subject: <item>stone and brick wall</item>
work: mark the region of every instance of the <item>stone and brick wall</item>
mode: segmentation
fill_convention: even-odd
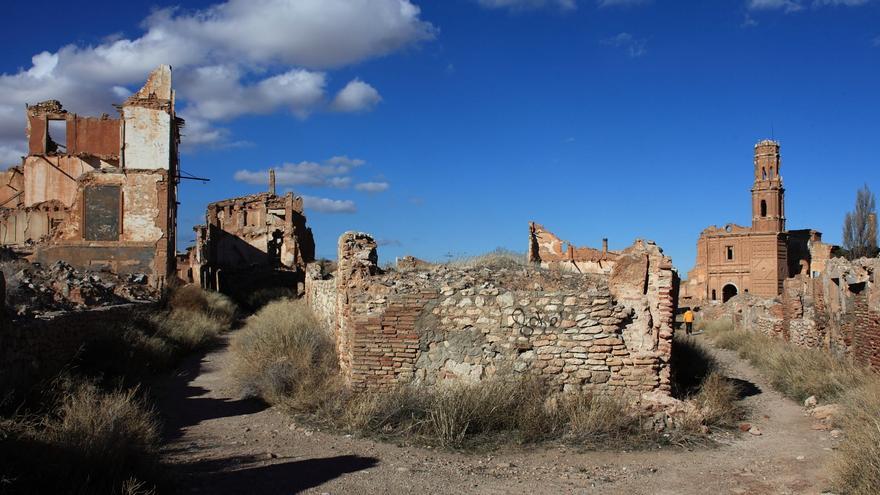
[[[621,253],[610,276],[580,274],[541,269],[533,266],[504,267],[432,265],[399,272],[379,273],[374,241],[363,233],[345,233],[339,240],[339,266],[334,279],[327,280],[311,267],[306,282],[306,300],[336,339],[342,371],[354,388],[387,388],[400,383],[416,382],[432,385],[449,380],[478,381],[498,374],[533,373],[544,377],[558,390],[592,389],[597,391],[624,390],[668,394],[675,278],[669,258],[655,245],[640,241]]]
[[[718,316],[725,316],[732,319],[736,328],[761,332],[804,347],[827,350],[841,356],[846,356],[856,363],[880,370],[880,291],[875,288],[875,274],[880,273],[880,259],[862,259],[850,262],[842,258],[833,258],[825,262],[824,270],[810,274],[804,273],[785,280],[783,293],[775,299],[765,299],[747,295],[738,296],[717,309]]]

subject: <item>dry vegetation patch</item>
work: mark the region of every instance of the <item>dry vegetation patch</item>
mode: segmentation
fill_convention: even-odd
[[[704,364],[706,371],[684,394],[689,404],[683,418],[678,419],[674,434],[658,428],[655,415],[623,397],[588,393],[557,394],[539,378],[529,375],[504,374],[475,383],[457,382],[432,387],[409,384],[386,391],[350,391],[344,385],[338,370],[334,341],[321,327],[304,301],[281,300],[271,303],[249,319],[233,341],[234,373],[243,395],[260,397],[268,403],[286,408],[306,421],[337,430],[453,448],[485,446],[504,442],[529,443],[558,439],[598,448],[643,447],[667,443],[689,443],[705,440],[705,433],[709,427],[729,427],[742,417],[743,409],[737,405],[738,391],[734,384],[709,372],[715,368],[714,361]]]
[[[124,324],[105,324],[97,328],[97,337],[84,343],[76,361],[58,378],[33,376],[32,370],[11,370],[5,365],[0,372],[29,378],[0,391],[0,430],[0,493],[111,493],[142,494],[153,493],[159,478],[158,459],[159,425],[156,413],[148,405],[139,388],[140,382],[151,375],[171,368],[183,355],[207,344],[233,324],[237,309],[226,297],[191,286],[183,286],[170,295],[167,308],[159,312],[136,310]]]
[[[880,377],[868,369],[857,366],[826,351],[803,348],[759,333],[735,330],[730,320],[719,320],[704,324],[707,332],[717,345],[738,352],[741,357],[748,360],[765,375],[773,387],[788,397],[800,402],[810,396],[815,396],[822,402],[838,402],[842,407],[840,417],[835,419],[836,424],[844,429],[844,437],[838,448],[833,463],[834,478],[837,489],[844,493],[856,495],[876,494],[880,488]]]

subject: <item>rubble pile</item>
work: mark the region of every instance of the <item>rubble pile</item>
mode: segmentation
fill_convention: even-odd
[[[529,291],[578,290],[585,284],[598,283],[601,277],[546,269],[533,265],[512,266],[503,264],[480,266],[463,266],[452,264],[437,264],[402,271],[396,270],[388,270],[372,281],[376,285],[384,287],[383,292],[390,289],[390,293],[410,293],[425,289],[438,289],[442,292],[449,289],[459,290],[473,288],[481,289],[502,287],[508,290]]]
[[[109,306],[131,302],[155,300],[158,296],[157,292],[149,286],[146,274],[122,276],[106,271],[83,271],[75,269],[64,261],[58,261],[48,266],[44,266],[39,263],[31,263],[23,259],[3,255],[0,259],[0,267],[5,275],[7,288],[7,298],[6,305],[9,311],[18,316],[29,315],[59,311],[68,311],[92,307]]]

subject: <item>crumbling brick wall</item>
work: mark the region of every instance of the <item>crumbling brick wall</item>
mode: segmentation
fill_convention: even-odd
[[[550,269],[569,271],[585,274],[609,274],[619,254],[618,252],[608,250],[607,239],[603,239],[603,246],[601,250],[588,247],[576,247],[571,243],[561,239],[546,229],[541,225],[534,222],[529,222],[529,238],[527,258],[530,262],[542,267]]]
[[[302,198],[291,193],[280,196],[270,192],[223,200],[209,204],[206,211],[206,225],[196,226],[196,243],[186,260],[189,266],[185,269],[202,287],[222,291],[233,296],[237,291],[251,292],[259,288],[281,286],[301,290],[307,264],[314,261],[315,247],[311,229],[307,227]],[[259,287],[253,283],[259,279]]]
[[[847,356],[856,363],[880,369],[880,292],[874,286],[874,276],[880,266],[880,259],[863,259],[850,262],[840,257],[826,260],[823,271],[811,274],[803,273],[785,281],[783,293],[775,299],[766,299],[745,295],[737,296],[722,307],[722,313],[732,319],[737,329],[756,330],[803,347],[827,350],[841,356]]]
[[[411,381],[433,384],[449,380],[478,381],[501,373],[538,373],[558,390],[593,389],[600,391],[621,390],[668,393],[675,278],[671,262],[656,245],[640,241],[620,254],[620,262],[609,276],[550,271],[527,265],[521,268],[429,266],[382,274],[378,268],[375,242],[367,234],[348,232],[339,239],[339,267],[335,275],[336,306],[320,303],[331,292],[320,276],[307,276],[306,287],[307,300],[323,322],[333,322],[329,329],[336,339],[342,371],[354,388],[386,388]]]
[[[161,66],[152,72],[144,86],[119,106],[120,118],[80,116],[69,112],[55,99],[28,106],[26,111],[28,155],[22,159],[22,164],[0,175],[0,243],[43,264],[64,261],[82,269],[108,269],[121,274],[143,273],[154,287],[161,288],[175,271],[175,257],[179,129],[183,122],[175,113],[170,66]],[[104,195],[97,194],[99,189],[111,192]]]

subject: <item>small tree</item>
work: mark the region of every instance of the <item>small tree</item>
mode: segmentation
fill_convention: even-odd
[[[843,247],[847,251],[849,259],[854,259],[862,257],[872,257],[878,254],[877,235],[877,219],[874,195],[865,184],[857,193],[855,211],[846,213],[843,228]]]

